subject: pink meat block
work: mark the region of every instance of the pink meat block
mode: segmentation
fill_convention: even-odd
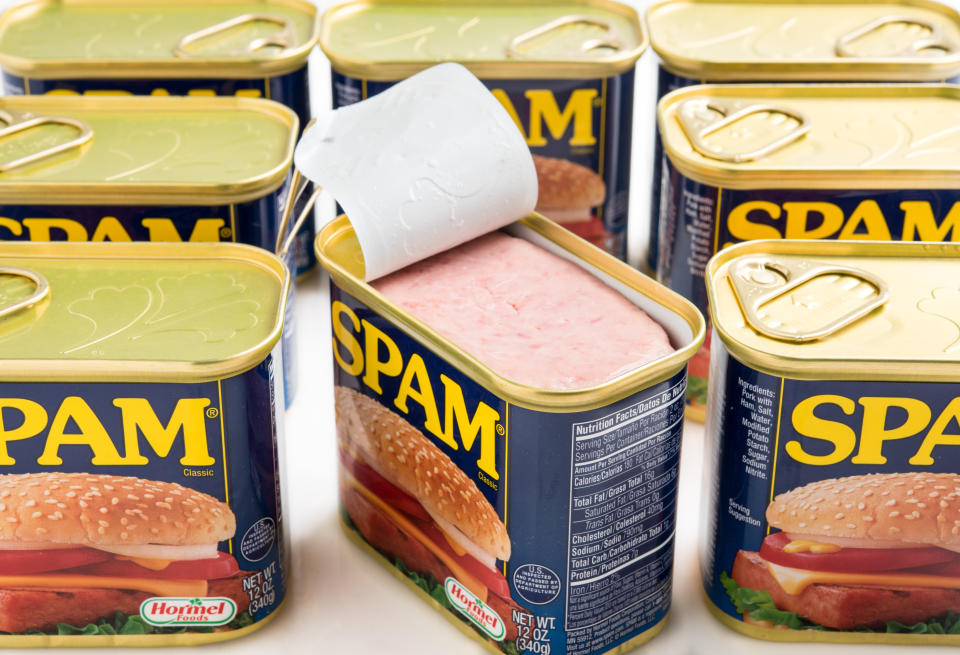
[[[599,385],[674,351],[663,328],[629,300],[581,268],[525,240],[494,232],[415,264],[372,283],[378,291],[505,378],[524,385],[551,390],[580,389]]]

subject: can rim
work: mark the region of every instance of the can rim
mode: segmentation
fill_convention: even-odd
[[[739,257],[757,254],[780,254],[845,257],[857,254],[865,250],[882,251],[897,250],[896,257],[931,256],[931,248],[951,249],[956,257],[960,252],[960,243],[764,239],[739,243],[718,252],[709,260],[705,272],[706,290],[713,318],[711,328],[734,358],[752,368],[776,377],[806,380],[875,380],[898,381],[957,381],[957,361],[869,356],[819,357],[790,356],[756,348],[743,342],[727,329],[724,323],[716,320],[714,308],[718,301],[718,285],[728,279],[724,272],[728,264]]]
[[[131,61],[104,59],[32,59],[11,55],[0,50],[0,67],[5,72],[19,77],[44,80],[79,79],[117,79],[140,78],[152,79],[175,78],[193,79],[215,77],[234,79],[256,78],[287,74],[306,66],[308,57],[320,36],[320,16],[314,4],[300,0],[264,0],[286,5],[313,17],[310,37],[304,42],[286,52],[283,56],[267,59],[250,57],[244,58],[179,59],[175,58]],[[51,0],[29,0],[12,7],[0,16],[0,34],[16,23],[18,14],[34,11],[36,7],[49,4]],[[122,0],[99,0],[99,4],[123,4]],[[212,0],[224,4],[229,4],[229,0]]]
[[[165,206],[191,204],[206,205],[241,203],[260,198],[275,191],[284,183],[291,165],[299,127],[299,118],[293,110],[275,101],[257,98],[223,97],[152,97],[148,96],[98,97],[48,95],[44,96],[5,96],[0,99],[0,106],[48,112],[67,111],[71,109],[128,111],[152,106],[156,110],[187,108],[192,111],[248,111],[258,113],[280,122],[290,129],[283,147],[283,156],[274,166],[246,180],[229,183],[205,183],[189,184],[177,183],[121,184],[102,182],[69,183],[36,181],[0,182],[5,204],[80,205],[120,205],[147,204]]]
[[[414,317],[352,274],[326,253],[327,244],[353,230],[346,217],[342,216],[327,224],[318,234],[315,241],[315,252],[320,263],[328,272],[336,285],[388,319],[423,345],[500,398],[512,404],[530,409],[570,412],[584,411],[608,405],[671,377],[681,370],[700,348],[705,336],[705,320],[694,305],[681,296],[538,214],[534,213],[522,219],[518,223],[582,260],[590,266],[649,298],[683,320],[690,329],[691,340],[667,356],[649,363],[600,385],[574,390],[547,390],[517,383],[500,375],[422,321]]]
[[[960,74],[960,52],[945,57],[879,57],[852,61],[835,58],[768,62],[762,61],[748,62],[733,60],[707,60],[686,56],[665,46],[657,37],[657,14],[679,4],[726,4],[732,0],[661,0],[650,7],[645,14],[651,47],[661,59],[662,64],[669,72],[702,81],[748,82],[773,80],[819,82],[892,82],[915,81],[939,82]],[[903,6],[937,11],[960,28],[960,11],[932,0],[897,0],[897,2],[883,2],[894,7]],[[774,4],[794,4],[794,0],[735,0],[739,4],[760,6]],[[832,0],[830,4],[847,5],[870,4],[870,0]]]
[[[781,100],[797,97],[825,99],[838,96],[884,98],[941,98],[960,102],[960,85],[947,84],[935,85],[906,84],[902,85],[858,84],[706,84],[686,87],[668,93],[657,102],[657,125],[664,152],[672,166],[684,176],[700,183],[727,189],[873,189],[960,189],[960,177],[942,169],[911,170],[893,169],[798,168],[790,170],[770,168],[737,169],[737,164],[692,157],[678,149],[663,127],[673,109],[689,96],[727,97],[733,99],[746,95]]]
[[[644,23],[634,8],[613,0],[582,0],[584,12],[594,8],[606,9],[625,17],[632,22],[638,38],[638,45],[613,58],[586,61],[564,60],[541,60],[537,61],[515,60],[442,60],[459,62],[480,79],[568,79],[610,77],[630,71],[649,44],[648,34]],[[475,4],[477,0],[443,0],[433,3],[414,0],[347,0],[328,9],[322,17],[318,45],[329,60],[333,71],[366,80],[388,82],[406,78],[441,62],[441,60],[429,61],[406,60],[378,61],[340,56],[329,44],[331,30],[341,13],[350,12],[361,6],[392,5],[420,5],[431,7],[438,5]],[[529,5],[550,5],[552,0],[523,0]],[[508,0],[494,0],[482,4],[516,5]]]
[[[57,257],[84,260],[95,258],[135,258],[139,260],[202,259],[234,260],[257,266],[277,279],[279,296],[273,326],[261,342],[231,356],[215,361],[190,362],[137,360],[55,359],[0,359],[0,379],[6,382],[205,382],[228,378],[252,369],[265,359],[277,344],[282,334],[285,308],[291,284],[289,270],[274,254],[264,249],[244,244],[204,242],[180,243],[155,242],[37,242],[8,241],[0,243],[2,257],[39,258]]]

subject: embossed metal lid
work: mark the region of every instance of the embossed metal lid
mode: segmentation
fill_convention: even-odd
[[[281,261],[265,250],[238,244],[204,243],[140,243],[0,242],[0,378],[4,381],[198,381],[225,377],[247,370],[263,360],[277,342],[281,332],[289,278]]]
[[[765,240],[740,243],[713,256],[707,267],[707,287],[714,330],[735,358],[769,374],[802,379],[884,379],[957,382],[960,372],[960,243],[947,243],[798,240]]]
[[[658,104],[658,121],[664,149],[673,165],[685,176],[707,184],[727,188],[845,188],[862,189],[885,188],[960,188],[960,130],[960,85],[877,85],[709,85],[688,87],[668,94]]]
[[[293,111],[278,103],[261,99],[158,97],[99,98],[55,96],[9,96],[0,98],[0,195],[5,203],[68,204],[196,204],[203,205],[226,204],[258,198],[280,187],[289,172],[299,122]]]
[[[653,6],[646,15],[652,46],[670,71],[703,81],[943,81],[960,73],[960,14],[950,7],[928,0],[824,0],[805,2],[782,0],[667,0]]]
[[[29,78],[152,78],[253,77],[286,73],[304,66],[317,37],[320,22],[314,4],[300,0],[206,0],[199,2],[176,0],[32,0],[4,11],[0,19],[0,65],[6,72]]]
[[[630,70],[648,43],[638,15],[631,7],[609,0],[554,1],[546,0],[442,0],[434,3],[421,0],[354,0],[330,9],[324,16],[319,44],[337,72],[371,80],[400,80],[441,61],[454,61],[465,65],[479,78],[565,78],[609,76]]]

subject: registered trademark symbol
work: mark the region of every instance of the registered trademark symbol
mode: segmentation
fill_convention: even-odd
[[[231,228],[225,227],[224,227],[220,229],[220,234],[222,238],[229,238],[232,236],[232,232]]]
[[[209,418],[216,418],[219,414],[219,413],[218,409],[214,407],[211,407],[206,410],[206,416]]]
[[[505,429],[503,425],[501,424],[496,424],[496,430],[497,434],[501,436],[505,434]]]

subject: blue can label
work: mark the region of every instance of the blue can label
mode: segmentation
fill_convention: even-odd
[[[796,189],[722,189],[695,181],[682,174],[667,160],[665,165],[663,213],[660,224],[660,246],[657,279],[692,301],[706,316],[708,307],[704,276],[707,263],[713,255],[729,245],[755,239],[824,239],[902,241],[960,241],[960,191],[953,189],[918,190]],[[690,403],[703,406],[706,399],[707,355],[699,355],[691,362]]]
[[[712,354],[711,402],[717,414],[708,418],[708,506],[701,562],[703,583],[711,603],[729,617],[755,625],[743,626],[748,635],[764,636],[755,624],[777,630],[778,638],[808,639],[812,629],[826,639],[844,641],[844,633],[881,633],[881,642],[898,634],[927,635],[932,642],[960,633],[960,599],[956,577],[960,556],[940,546],[959,533],[948,506],[960,482],[955,451],[960,404],[957,384],[853,380],[794,380],[763,373],[733,358],[720,342]],[[934,524],[935,539],[909,532],[912,523]]]
[[[685,371],[610,405],[583,412],[557,413],[519,407],[503,400],[374,311],[331,284],[342,519],[350,535],[365,542],[451,614],[474,629],[476,636],[506,653],[594,655],[643,638],[666,617],[670,603],[678,467],[684,406]],[[430,490],[450,488],[464,509],[444,513]],[[506,543],[488,545],[488,533],[502,534]],[[475,516],[484,516],[481,528],[469,527]],[[465,536],[473,528],[481,536]]]
[[[194,96],[233,96],[271,99],[289,107],[297,114],[302,129],[311,118],[306,65],[287,74],[264,78],[236,79],[221,78],[207,79],[29,79],[3,72],[4,92],[9,95],[87,95],[92,96],[115,95]],[[316,262],[312,246],[315,231],[313,221],[307,221],[295,240],[295,253],[296,275],[304,274],[313,268]],[[271,213],[261,216],[238,216],[237,221],[242,222],[249,219],[255,221],[249,228],[243,225],[233,226],[234,233],[239,229],[249,231],[253,239],[257,239],[263,231],[276,233],[276,223],[266,224],[266,220],[276,220],[277,214],[274,208]],[[240,238],[232,240],[261,246],[261,241]],[[265,247],[272,251],[275,240],[268,240]],[[223,240],[231,240],[228,234]],[[248,206],[255,203],[243,203]]]
[[[586,188],[594,178],[601,182],[605,192],[601,197],[576,199],[571,207],[551,200],[553,189],[541,187],[537,210],[582,237],[621,259],[626,259],[634,75],[632,71],[606,78],[576,79],[500,79],[483,81],[511,115],[524,136],[542,174],[554,178],[558,170],[574,179],[571,183]],[[362,80],[333,71],[333,107],[348,105],[379,93],[396,83]]]
[[[162,645],[166,635],[177,632],[208,632],[240,629],[266,619],[283,601],[286,583],[283,516],[280,498],[278,422],[282,417],[282,392],[275,387],[275,366],[280,365],[277,351],[251,370],[229,378],[199,383],[0,383],[0,510],[7,539],[13,525],[19,541],[42,547],[46,536],[63,522],[78,528],[62,528],[81,549],[44,551],[47,562],[29,562],[2,574],[19,576],[15,583],[5,582],[4,603],[15,603],[18,593],[40,606],[36,612],[3,611],[0,626],[3,633],[41,635],[74,635],[78,646],[89,635],[145,635],[146,642]],[[58,587],[55,575],[66,578]]]

